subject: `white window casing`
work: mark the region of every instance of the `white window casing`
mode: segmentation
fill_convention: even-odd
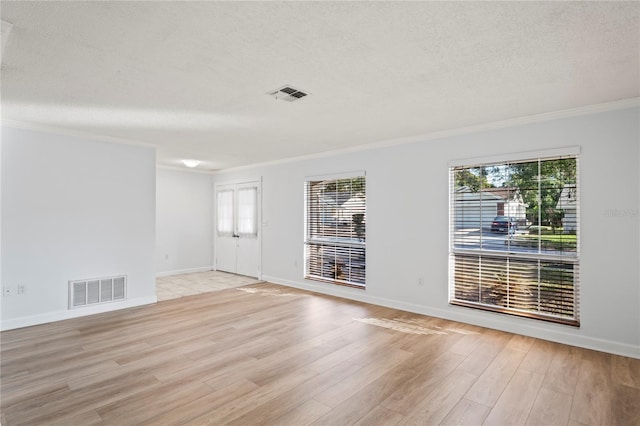
[[[579,267],[580,263],[579,194],[579,147],[454,161],[450,163],[450,235],[449,254],[450,258],[449,299],[451,304],[579,326]]]
[[[305,278],[313,280],[360,288],[365,288],[366,264],[366,180],[364,172],[308,177],[305,182]]]

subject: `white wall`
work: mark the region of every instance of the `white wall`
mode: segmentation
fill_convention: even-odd
[[[156,211],[156,272],[157,276],[163,276],[196,271],[212,270],[213,249],[212,230],[213,217],[212,206],[213,187],[211,175],[200,173],[162,168],[158,168],[157,172]]]
[[[258,175],[263,175],[263,278],[274,282],[542,338],[640,358],[640,330],[639,215],[640,168],[638,148],[640,137],[638,108],[628,108],[490,130],[433,140],[269,166],[219,173],[213,180],[240,180]],[[581,185],[581,327],[577,328],[448,305],[448,164],[450,160],[548,149],[581,145],[580,165]],[[305,176],[353,171],[367,170],[367,287],[364,291],[303,280],[303,184]],[[418,277],[425,277],[425,285],[418,285]]]
[[[156,302],[154,259],[155,235],[155,149],[123,145],[2,126],[1,204],[2,286],[14,289],[19,285],[25,285],[25,294],[2,297],[2,330],[148,303]],[[127,274],[127,300],[72,310],[68,310],[68,280]]]

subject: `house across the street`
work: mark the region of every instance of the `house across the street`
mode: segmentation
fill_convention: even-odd
[[[462,225],[462,228],[470,229],[481,228],[490,228],[493,220],[496,216],[507,216],[514,217],[518,223],[524,225],[526,221],[526,205],[523,201],[522,197],[517,188],[510,187],[498,188],[485,188],[475,191],[467,186],[463,186],[456,191],[456,217],[454,223]]]

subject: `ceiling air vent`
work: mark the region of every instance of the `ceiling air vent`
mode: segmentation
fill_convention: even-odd
[[[276,99],[280,99],[288,102],[292,102],[303,98],[309,95],[309,93],[300,90],[293,87],[287,85],[280,88],[274,91],[268,92],[267,94],[274,97]]]

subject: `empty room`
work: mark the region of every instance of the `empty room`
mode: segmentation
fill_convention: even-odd
[[[4,425],[316,425],[639,425],[640,421],[640,2],[297,1],[2,1],[0,185],[0,423]]]

